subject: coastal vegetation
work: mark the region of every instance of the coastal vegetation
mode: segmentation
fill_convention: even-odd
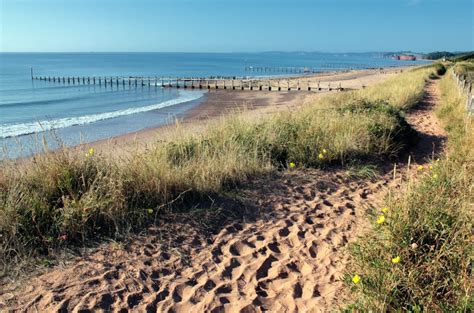
[[[430,60],[439,60],[443,58],[450,59],[457,61],[461,61],[466,59],[467,58],[471,57],[471,59],[473,54],[471,50],[471,52],[455,52],[441,51],[438,51],[434,52],[428,53],[424,55],[424,58]]]
[[[197,132],[176,127],[176,133],[170,140],[156,143],[149,149],[115,158],[88,147],[70,148],[48,151],[29,160],[15,161],[4,160],[0,169],[0,251],[2,276],[27,263],[42,260],[45,265],[61,251],[110,238],[122,239],[160,220],[163,213],[178,210],[184,213],[212,198],[224,195],[239,198],[235,187],[252,183],[253,179],[289,169],[345,167],[351,172],[373,178],[377,176],[373,162],[396,158],[416,140],[416,135],[405,119],[405,112],[422,100],[427,79],[436,78],[447,71],[443,64],[436,64],[410,70],[368,88],[321,97],[296,111],[289,110],[269,115],[264,118],[251,112],[238,112],[210,123],[208,127]],[[457,90],[450,74],[439,80],[442,100],[436,112],[448,135],[448,142],[444,156],[419,169],[416,177],[408,180],[405,193],[399,195],[389,194],[384,207],[375,209],[370,219],[373,225],[351,248],[351,267],[344,279],[355,294],[350,309],[430,311],[466,311],[471,304],[472,231],[473,173],[473,127],[463,108],[464,98]],[[361,164],[360,169],[354,169],[354,164]]]
[[[474,195],[472,191],[474,180],[472,174],[474,170],[474,126],[464,109],[465,97],[459,91],[450,74],[445,76],[440,80],[441,100],[436,112],[448,135],[446,151],[440,159],[435,159],[426,167],[418,168],[418,180],[410,179],[405,186],[407,190],[401,197],[389,196],[385,207],[377,209],[374,213],[373,228],[353,245],[351,251],[351,273],[347,273],[346,280],[355,293],[356,300],[352,308],[381,311],[408,311],[417,312],[426,311],[467,312],[473,309],[472,295],[473,227],[472,223]]]
[[[107,237],[120,238],[132,231],[138,231],[159,218],[161,211],[172,209],[186,210],[208,196],[221,193],[256,176],[284,169],[290,164],[299,167],[322,167],[345,164],[358,160],[394,157],[405,147],[413,136],[403,117],[403,110],[409,108],[421,98],[426,77],[434,70],[430,66],[420,70],[408,71],[370,88],[325,97],[306,106],[298,112],[286,111],[261,120],[246,113],[233,115],[210,125],[208,129],[198,133],[185,133],[166,143],[159,143],[145,153],[138,152],[129,157],[117,160],[90,150],[64,149],[35,156],[32,161],[18,165],[14,162],[4,161],[0,170],[0,254],[4,271],[12,264],[21,264],[26,256],[39,257],[50,256],[60,249]]]

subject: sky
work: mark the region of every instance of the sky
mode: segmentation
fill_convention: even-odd
[[[457,51],[474,50],[474,0],[240,0],[9,0],[0,0],[0,52],[242,52],[287,51],[355,52],[378,51],[404,51],[427,52],[440,50]]]

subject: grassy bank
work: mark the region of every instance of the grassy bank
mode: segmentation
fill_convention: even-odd
[[[35,157],[31,165],[20,166],[4,161],[0,170],[0,256],[5,271],[11,263],[18,263],[26,256],[47,256],[63,247],[105,237],[120,237],[158,219],[161,211],[167,209],[188,209],[203,199],[230,189],[252,177],[293,166],[306,166],[323,167],[355,160],[392,157],[404,148],[411,133],[403,117],[402,109],[410,107],[421,97],[425,79],[433,71],[432,67],[406,72],[382,84],[365,89],[326,97],[295,112],[285,112],[274,115],[263,121],[244,113],[224,119],[198,134],[187,133],[172,142],[157,144],[145,153],[138,153],[119,161],[96,153],[92,150],[80,152],[65,149]]]
[[[400,199],[388,199],[385,213],[377,212],[386,216],[384,221],[374,222],[373,230],[352,247],[352,272],[347,275],[348,284],[353,288],[357,301],[354,307],[366,310],[381,311],[428,311],[463,312],[472,310],[472,282],[473,248],[472,241],[474,237],[472,220],[474,197],[473,189],[474,183],[474,128],[473,123],[464,110],[465,100],[458,90],[450,75],[445,75],[440,82],[441,102],[436,112],[448,134],[448,143],[445,154],[440,160],[434,160],[415,184],[409,181],[408,190]]]

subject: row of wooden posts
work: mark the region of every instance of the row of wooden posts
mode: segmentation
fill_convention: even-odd
[[[474,73],[472,72],[468,72],[467,74],[461,75],[458,74],[453,71],[453,77],[456,82],[458,86],[459,90],[460,93],[464,93],[466,97],[466,109],[469,115],[473,115],[474,113],[474,90],[473,86],[474,78]]]
[[[306,67],[271,67],[251,66],[245,66],[245,71],[266,72],[270,72],[291,73],[316,73],[319,72],[315,69],[310,68]]]
[[[252,90],[285,91],[295,90],[322,91],[343,90],[341,83],[331,86],[330,82],[323,86],[319,81],[299,79],[246,79],[230,78],[226,79],[190,78],[174,78],[152,77],[70,77],[44,76],[31,76],[32,80],[37,80],[58,83],[78,85],[82,85],[117,86],[142,87],[146,86],[150,87],[204,89]]]

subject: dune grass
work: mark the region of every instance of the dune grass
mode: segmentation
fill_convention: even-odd
[[[373,230],[358,240],[351,250],[352,259],[351,272],[346,274],[346,280],[355,293],[356,303],[350,307],[369,311],[456,312],[470,312],[473,308],[473,283],[472,269],[474,253],[472,241],[474,237],[473,229],[474,177],[474,124],[463,109],[464,99],[450,75],[445,75],[440,82],[441,102],[436,112],[448,134],[448,145],[444,156],[439,160],[435,160],[425,169],[417,182],[408,182],[408,191],[400,198],[388,198],[386,208],[384,213],[379,210],[376,214],[385,216],[385,221],[374,221]]]
[[[402,109],[409,107],[421,97],[425,79],[434,69],[426,68],[422,70],[408,71],[381,84],[359,91],[349,92],[325,97],[295,112],[286,111],[261,120],[246,113],[233,115],[211,124],[209,128],[198,133],[186,133],[167,143],[158,143],[146,152],[140,152],[119,160],[97,153],[93,150],[62,149],[36,156],[29,164],[18,166],[15,162],[3,161],[0,170],[0,256],[4,272],[12,265],[21,263],[25,256],[39,257],[50,256],[61,248],[107,237],[117,238],[138,230],[158,219],[163,210],[177,209],[186,210],[204,198],[229,190],[253,177],[286,168],[292,162],[298,167],[323,167],[355,160],[393,157],[406,145],[411,133],[404,120]]]

